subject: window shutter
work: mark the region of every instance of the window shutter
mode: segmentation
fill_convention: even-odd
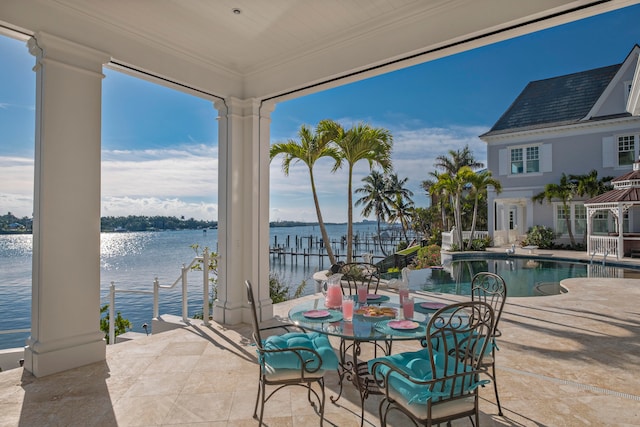
[[[508,175],[509,173],[510,168],[509,166],[510,162],[509,155],[509,149],[505,148],[499,150],[499,169],[498,171],[499,175]]]
[[[609,136],[602,139],[602,151],[603,167],[614,167],[618,166],[617,157],[618,150],[615,144],[615,140],[613,136]]]
[[[540,147],[541,153],[541,172],[551,172],[553,168],[552,167],[552,144],[544,144]]]

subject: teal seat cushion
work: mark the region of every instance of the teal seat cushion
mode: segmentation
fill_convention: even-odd
[[[377,378],[385,376],[390,370],[386,365],[380,365],[374,366],[377,361],[385,361],[403,372],[416,381],[426,381],[443,377],[445,373],[445,355],[438,353],[430,356],[428,348],[414,352],[407,352],[373,359],[368,362],[369,372]],[[388,385],[411,404],[418,403],[424,404],[429,400],[435,402],[451,394],[451,384],[444,384],[444,387],[437,387],[437,390],[430,391],[427,386],[418,384],[393,371],[388,378]],[[486,383],[487,381],[478,382],[469,377],[463,386],[461,381],[457,381],[455,394],[472,391],[482,383]],[[455,367],[455,361],[449,360],[447,376],[453,374]],[[432,372],[430,357],[434,358],[436,373]],[[471,367],[466,367],[465,371],[470,371]]]
[[[270,353],[271,352],[264,352],[260,361],[263,367],[268,370],[281,369],[301,369],[304,362],[307,370],[315,371],[320,367],[321,370],[333,370],[338,368],[338,358],[326,335],[315,333],[311,333],[291,332],[286,334],[276,336],[272,336],[264,340],[263,347],[266,350],[283,350],[295,348],[306,348],[314,350],[320,355],[320,360],[315,353],[308,351],[290,351]]]

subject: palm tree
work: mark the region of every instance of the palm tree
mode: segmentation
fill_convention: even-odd
[[[356,189],[355,193],[364,195],[355,202],[355,206],[363,205],[362,216],[367,217],[374,212],[377,222],[377,230],[378,240],[381,252],[386,256],[387,254],[382,244],[380,223],[388,218],[391,214],[388,196],[386,191],[387,187],[387,181],[382,173],[376,170],[372,170],[370,174],[361,180],[365,183],[362,187]]]
[[[599,179],[597,170],[593,169],[589,174],[581,175],[570,175],[569,179],[576,183],[576,194],[581,197],[587,195],[589,199],[609,191],[612,187],[609,183],[615,177],[611,176],[606,176]]]
[[[408,244],[407,232],[409,225],[411,214],[414,204],[412,198],[413,192],[404,186],[408,182],[408,178],[399,179],[397,173],[390,173],[387,178],[387,191],[392,210],[388,220],[392,223],[396,221],[400,222],[405,240]]]
[[[332,157],[336,162],[331,172],[336,170],[340,163],[340,154],[335,148],[330,145],[330,140],[316,129],[315,134],[309,126],[302,125],[298,133],[299,141],[291,139],[283,143],[277,143],[271,146],[270,151],[270,160],[273,160],[278,154],[283,154],[282,164],[282,168],[285,175],[289,174],[291,163],[303,162],[308,168],[312,193],[319,225],[326,250],[331,264],[335,264],[336,260],[332,250],[330,241],[323,220],[319,204],[313,172],[313,168],[316,161],[323,157]]]
[[[436,158],[435,168],[443,170],[451,175],[456,174],[462,167],[467,166],[473,169],[483,168],[484,164],[480,162],[476,161],[467,144],[462,150],[449,150],[448,155],[441,155]]]
[[[414,202],[409,198],[405,198],[399,193],[395,193],[395,196],[392,200],[391,209],[391,213],[388,220],[393,223],[397,221],[400,222],[403,232],[405,242],[408,242],[407,232],[410,226],[410,222],[413,215],[414,207]]]
[[[502,190],[501,183],[492,177],[491,171],[487,170],[469,175],[469,183],[471,186],[472,194],[474,198],[473,219],[472,218],[471,230],[467,250],[471,250],[475,231],[477,216],[479,201],[482,197],[486,198],[488,187],[493,186],[498,195]]]
[[[356,163],[365,159],[369,164],[370,170],[375,165],[380,166],[385,173],[391,170],[392,166],[391,160],[392,136],[388,129],[378,128],[373,128],[366,124],[359,124],[346,131],[337,123],[326,119],[319,124],[320,133],[332,140],[337,145],[341,155],[341,162],[346,161],[348,168],[348,182],[347,249],[346,262],[352,262],[353,220],[353,169]]]
[[[438,192],[434,188],[434,186],[439,180],[440,173],[436,171],[428,172],[435,179],[430,179],[422,181],[421,186],[430,198],[432,206],[436,206],[440,210],[441,222],[441,226],[443,230],[449,229],[448,216],[449,205],[448,201],[449,199],[447,194]]]
[[[533,196],[532,200],[542,203],[546,199],[549,203],[554,199],[560,199],[562,203],[564,215],[566,221],[566,225],[572,247],[576,245],[571,226],[569,201],[570,202],[576,193],[577,185],[563,172],[559,184],[552,183],[546,184],[543,191],[537,195]]]
[[[456,239],[461,249],[463,248],[462,229],[462,212],[461,204],[462,194],[466,186],[469,182],[471,178],[470,177],[475,174],[469,166],[464,166],[459,169],[455,175],[445,174],[447,173],[440,174],[437,182],[431,187],[433,191],[440,192],[447,194],[453,199],[454,211],[454,224],[456,228]]]

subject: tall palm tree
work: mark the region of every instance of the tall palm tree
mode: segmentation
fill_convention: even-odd
[[[471,250],[474,237],[479,202],[481,198],[486,198],[488,187],[492,185],[498,194],[502,191],[501,182],[492,177],[491,171],[487,170],[469,175],[469,182],[474,200],[473,216],[469,241],[468,243],[467,250]]]
[[[575,182],[569,179],[569,177],[563,172],[559,184],[553,183],[546,184],[543,191],[535,195],[532,199],[541,203],[546,199],[549,203],[554,199],[559,199],[562,203],[567,229],[572,247],[576,245],[574,236],[571,228],[570,211],[569,203],[573,198],[576,193],[577,186]]]
[[[433,178],[421,182],[421,186],[430,198],[432,206],[436,206],[440,211],[441,221],[441,226],[444,231],[449,229],[448,215],[449,203],[448,205],[449,198],[447,194],[434,190],[434,184],[438,182],[439,180],[440,173],[436,171],[428,172]]]
[[[408,182],[408,178],[399,179],[397,173],[390,173],[387,178],[387,193],[389,194],[388,198],[390,199],[392,210],[388,221],[392,222],[399,221],[402,228],[405,241],[408,241],[407,235],[411,214],[414,204],[412,198],[413,192],[404,186]]]
[[[480,162],[476,161],[468,145],[466,145],[462,150],[449,150],[447,155],[441,155],[436,157],[436,161],[434,165],[435,168],[440,169],[452,175],[456,174],[462,167],[467,166],[473,169],[483,168],[484,164]]]
[[[335,264],[336,260],[332,250],[330,241],[324,224],[317,194],[313,170],[314,165],[317,160],[323,157],[331,157],[336,161],[332,171],[336,170],[340,163],[340,154],[335,148],[330,145],[330,140],[317,129],[315,133],[311,128],[306,125],[302,125],[299,130],[298,135],[299,140],[295,140],[291,139],[283,143],[277,143],[271,146],[270,151],[270,160],[273,160],[277,155],[283,154],[282,167],[284,174],[288,176],[291,164],[299,162],[303,162],[308,168],[312,192],[316,213],[324,244],[331,264]]]
[[[474,173],[472,169],[468,166],[464,166],[459,169],[455,175],[451,175],[446,173],[440,174],[437,182],[432,187],[433,191],[442,192],[447,194],[453,198],[454,214],[454,224],[456,228],[456,239],[461,249],[463,248],[462,227],[462,208],[461,203],[463,191]]]
[[[362,216],[367,217],[373,213],[375,214],[377,223],[377,230],[378,240],[381,252],[386,256],[387,254],[382,244],[380,223],[384,221],[391,215],[388,196],[386,191],[387,185],[387,181],[382,173],[376,170],[372,170],[370,174],[361,180],[365,183],[362,187],[356,189],[355,193],[364,195],[355,202],[355,206],[363,205]]]
[[[405,242],[408,242],[407,232],[410,226],[410,222],[413,215],[414,207],[414,202],[409,198],[402,197],[401,193],[395,193],[392,199],[391,209],[391,213],[388,220],[392,223],[398,221],[401,225]]]
[[[341,160],[347,163],[348,171],[348,183],[347,246],[346,262],[351,262],[353,257],[353,250],[352,246],[353,236],[353,169],[356,163],[365,159],[369,164],[370,170],[375,165],[379,166],[385,173],[391,170],[392,166],[391,159],[391,153],[393,140],[391,134],[387,129],[379,128],[373,128],[366,124],[359,124],[346,131],[336,122],[325,120],[319,126],[322,134],[331,139],[337,146],[341,154]]]

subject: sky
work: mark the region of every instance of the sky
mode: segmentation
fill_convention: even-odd
[[[486,145],[478,136],[490,129],[529,82],[621,63],[640,39],[640,4],[612,12],[495,44],[326,91],[279,103],[271,116],[271,143],[296,139],[301,125],[315,127],[320,120],[333,119],[348,128],[362,122],[389,130],[393,136],[392,166],[400,178],[408,178],[407,187],[414,192],[413,201],[417,207],[428,207],[428,200],[420,185],[434,170],[435,158],[468,145],[477,160],[486,163]],[[217,112],[211,102],[104,68],[103,86],[102,161],[102,216],[161,215],[210,220],[218,220]],[[19,217],[32,217],[33,195],[35,73],[31,70],[36,63],[23,42],[0,35],[0,215],[10,212]],[[316,221],[307,168],[302,163],[293,165],[288,176],[283,175],[280,156],[272,161],[270,176],[270,221]],[[323,217],[326,222],[345,222],[347,218],[347,178],[346,167],[331,175],[329,160],[319,160],[314,169]],[[354,175],[354,188],[358,188],[369,171],[367,162],[359,162]],[[354,221],[362,220],[361,207],[355,206]]]

